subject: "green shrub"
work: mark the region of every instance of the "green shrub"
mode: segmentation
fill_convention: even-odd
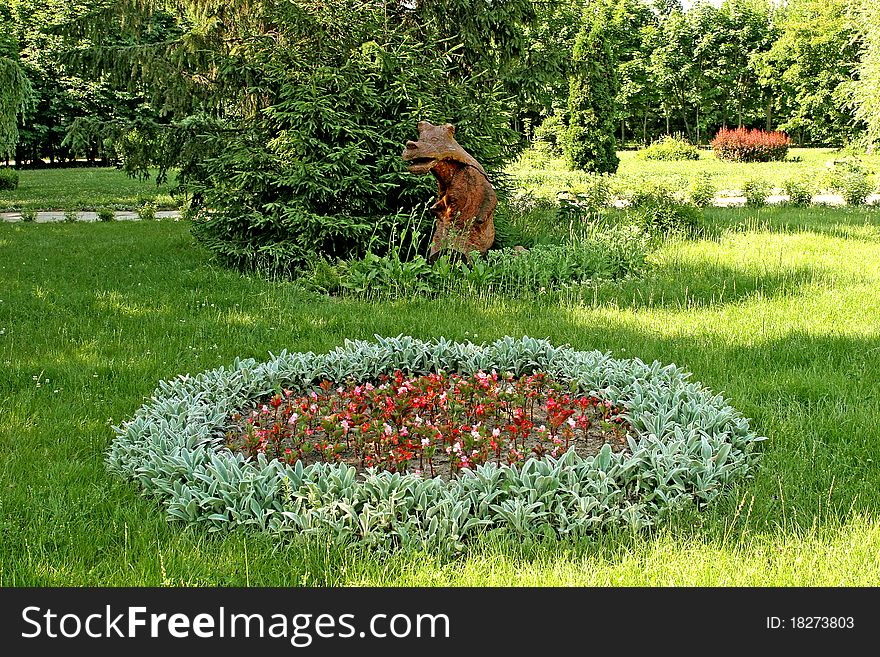
[[[717,188],[712,179],[711,175],[707,173],[700,173],[691,179],[687,191],[687,197],[694,206],[702,208],[712,205]]]
[[[432,267],[423,256],[419,255],[410,260],[403,260],[396,250],[381,256],[368,252],[363,259],[350,261],[346,273],[340,282],[342,288],[360,294],[374,294],[382,296],[406,297],[433,292],[432,279]],[[439,262],[445,262],[447,258],[443,257]]]
[[[520,245],[528,247],[540,241],[554,240],[561,241],[566,239],[567,233],[560,218],[560,208],[558,203],[546,198],[537,198],[527,192],[515,194],[508,202],[500,201],[496,212],[496,246],[502,248]]]
[[[647,147],[639,151],[638,155],[641,159],[650,160],[670,161],[691,160],[698,160],[700,157],[699,149],[683,138],[679,138],[669,135],[665,135]]]
[[[652,203],[646,202],[628,209],[626,214],[630,221],[652,238],[660,238],[673,235],[688,236],[696,235],[702,225],[703,216],[700,209],[692,205],[672,200],[658,200]]]
[[[628,193],[628,206],[624,213],[626,220],[643,231],[651,238],[660,238],[671,235],[687,236],[696,234],[703,223],[703,215],[700,209],[680,199],[667,181],[655,180],[646,180],[643,184]]]
[[[563,148],[567,162],[572,168],[596,173],[616,173],[619,163],[616,148],[615,98],[620,87],[615,71],[614,58],[606,28],[611,17],[606,15],[608,10],[599,5],[592,18],[585,21],[576,39],[572,52],[568,105],[569,117]]]
[[[560,115],[554,113],[547,117],[534,131],[535,147],[539,150],[550,153],[556,156],[562,156],[564,137],[567,126]]]
[[[141,221],[151,221],[156,219],[156,203],[149,201],[139,207],[137,211],[138,217]]]
[[[111,208],[103,207],[98,209],[97,213],[97,217],[99,221],[105,222],[114,221],[115,217],[114,211]]]
[[[534,240],[525,234],[522,229],[523,223],[528,223],[521,220],[521,216],[524,212],[533,215],[537,213],[534,206],[529,210],[520,209],[520,204],[502,200],[496,208],[494,217],[495,231],[495,239],[491,248],[495,249],[504,248],[511,248],[518,245],[529,246]],[[548,207],[550,212],[556,213],[549,203],[543,203]]]
[[[612,202],[612,178],[606,174],[587,174],[584,178],[584,191],[575,193],[567,192],[562,192],[557,195],[557,201],[559,205],[561,218],[566,221],[577,219],[600,212]]]
[[[810,183],[806,179],[798,178],[791,178],[784,181],[782,187],[783,193],[789,197],[787,204],[800,207],[811,205],[813,195]]]
[[[79,211],[65,211],[63,217],[63,221],[66,223],[72,223],[78,221],[79,217]]]
[[[847,205],[856,206],[864,205],[869,197],[873,192],[874,187],[871,182],[869,172],[860,160],[854,158],[836,161],[832,164],[826,177],[826,184],[834,191],[842,195]]]
[[[10,167],[0,167],[0,190],[14,190],[18,188],[19,182],[19,176],[17,171]]]
[[[670,181],[658,178],[649,178],[640,181],[636,187],[628,189],[624,195],[628,203],[630,208],[636,208],[647,205],[654,205],[660,203],[675,203],[677,200]]]
[[[23,222],[36,222],[36,211],[28,209],[20,211],[20,217]]]
[[[744,182],[742,192],[746,199],[746,207],[761,207],[766,205],[768,197],[772,189],[769,183],[761,179],[750,179]]]
[[[347,270],[347,263],[340,261],[334,264],[323,258],[315,258],[302,272],[297,281],[301,286],[310,291],[325,294],[336,294],[342,290],[342,282]]]

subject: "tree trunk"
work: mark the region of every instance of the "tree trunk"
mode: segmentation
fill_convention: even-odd
[[[771,130],[772,120],[772,110],[773,102],[772,97],[767,98],[766,111],[766,130],[769,131]]]

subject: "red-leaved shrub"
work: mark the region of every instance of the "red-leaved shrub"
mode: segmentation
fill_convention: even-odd
[[[755,162],[782,161],[786,156],[791,140],[785,133],[778,131],[768,132],[758,129],[739,128],[735,129],[721,128],[711,142],[715,154],[719,159],[740,162]]]

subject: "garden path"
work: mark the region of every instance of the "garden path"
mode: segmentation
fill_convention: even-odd
[[[715,195],[714,205],[720,207],[741,206],[745,204],[746,200],[744,196],[738,196],[736,191],[723,191]],[[35,220],[37,223],[64,222],[66,215],[65,211],[37,211]],[[844,205],[844,201],[841,195],[824,194],[814,196],[811,202],[815,205]],[[181,212],[177,210],[156,211],[154,218],[180,220]],[[98,212],[81,211],[76,213],[78,221],[93,222],[98,221]],[[21,213],[17,211],[0,212],[0,221],[13,222],[21,221]],[[138,213],[134,211],[116,211],[113,219],[120,220],[138,220]],[[774,194],[767,198],[768,204],[777,204],[785,201],[789,198],[784,195]],[[873,194],[867,198],[868,204],[880,205],[880,194]],[[614,204],[620,208],[626,205],[626,201],[618,200]]]

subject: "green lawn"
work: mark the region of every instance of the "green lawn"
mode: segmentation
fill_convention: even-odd
[[[169,183],[157,186],[155,178],[145,181],[132,178],[121,171],[113,168],[77,167],[52,169],[24,169],[19,171],[19,187],[14,191],[0,190],[0,211],[15,210],[96,210],[103,207],[119,210],[135,210],[149,200],[155,202],[159,209],[173,209],[178,207],[177,201],[172,198],[169,191],[174,182],[174,172],[169,176]]]
[[[711,151],[701,150],[699,160],[677,162],[647,161],[640,158],[637,151],[620,151],[620,166],[612,180],[617,192],[641,188],[647,181],[665,181],[675,190],[685,189],[690,179],[701,173],[709,174],[718,191],[739,194],[745,181],[752,179],[762,179],[778,189],[788,178],[803,178],[813,186],[815,194],[830,192],[822,181],[828,169],[828,163],[846,156],[835,149],[822,148],[790,149],[788,161],[760,163],[732,163],[718,160]],[[561,158],[556,158],[535,150],[528,150],[506,170],[517,188],[528,190],[538,197],[554,199],[559,191],[583,192],[589,185],[589,177],[581,172],[568,170]],[[874,175],[875,186],[880,187],[880,154],[863,155],[859,158]]]
[[[545,301],[463,297],[383,303],[308,296],[289,283],[250,278],[217,268],[191,240],[186,222],[63,224],[0,224],[0,575],[0,585],[568,585],[880,585],[880,298],[880,212],[870,210],[769,208],[758,210],[715,210],[710,218],[720,227],[716,239],[666,243],[655,256],[653,273],[644,281],[600,286],[579,296],[547,296]],[[446,563],[426,554],[381,558],[365,550],[335,549],[316,541],[281,543],[260,534],[240,532],[211,537],[167,521],[158,504],[107,474],[102,460],[113,435],[110,425],[130,417],[160,380],[229,363],[237,356],[264,358],[283,349],[325,351],[346,339],[402,333],[424,338],[491,340],[504,335],[547,337],[554,342],[682,365],[748,415],[759,433],[768,436],[760,470],[703,513],[684,513],[663,528],[637,535],[606,533],[578,545],[492,541],[473,546],[462,559]]]

